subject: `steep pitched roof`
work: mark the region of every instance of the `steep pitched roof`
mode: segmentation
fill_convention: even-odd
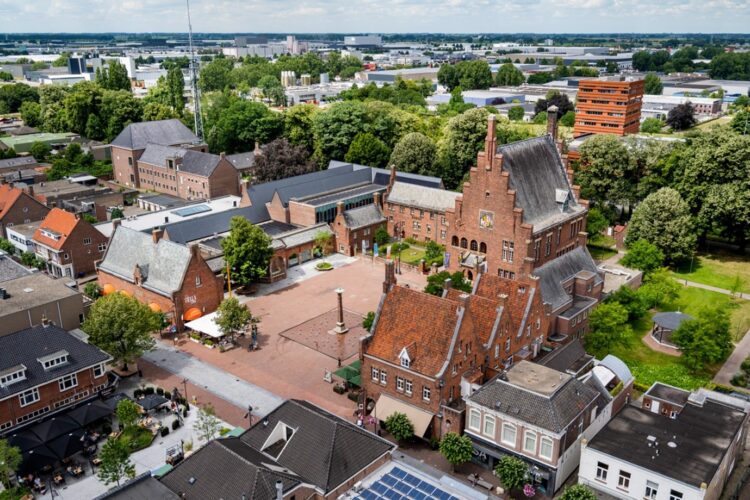
[[[168,296],[181,289],[184,277],[191,258],[191,252],[188,247],[162,238],[155,244],[150,234],[120,226],[114,231],[104,257],[99,267],[101,271],[118,276],[123,279],[133,282],[135,267],[140,266],[143,287]]]
[[[145,146],[145,149],[138,161],[144,163],[155,166],[164,167],[167,159],[182,158],[187,149],[173,146],[150,143]]]
[[[528,321],[528,316],[533,304],[534,299],[540,292],[534,281],[513,280],[485,273],[479,276],[474,290],[474,294],[499,302],[498,299],[501,294],[507,295],[503,308],[505,314],[509,314],[511,318],[511,323],[517,330],[518,335],[524,329]]]
[[[13,205],[22,194],[23,192],[20,188],[15,188],[8,184],[0,185],[0,220],[11,209]]]
[[[502,169],[510,174],[509,185],[516,193],[516,205],[523,210],[523,218],[525,222],[535,225],[535,230],[568,218],[572,214],[584,211],[584,207],[578,204],[574,197],[560,156],[553,140],[549,134],[539,137],[499,146],[496,150],[503,155]],[[568,203],[563,203],[564,198]]]
[[[294,430],[276,458],[276,462],[295,474],[326,492],[331,491],[371,463],[394,448],[391,443],[306,401],[296,400],[288,400],[265,417],[263,422],[259,422],[240,437],[241,441],[256,450],[261,450],[271,434],[280,422]]]
[[[386,220],[379,206],[375,204],[370,204],[364,206],[348,210],[343,213],[343,217],[346,225],[349,229],[354,230],[376,224]]]
[[[398,364],[400,351],[407,346],[411,360],[411,370],[433,377],[439,373],[449,358],[451,343],[459,321],[459,302],[446,299],[408,288],[396,286],[386,294],[379,312],[375,330],[366,349],[366,354]]]
[[[566,292],[562,282],[572,278],[581,271],[588,271],[596,275],[595,284],[601,283],[602,279],[596,266],[586,247],[579,247],[553,260],[534,270],[533,274],[540,278],[543,302],[551,304],[553,311],[574,298]]]
[[[169,489],[156,478],[152,476],[149,470],[131,480],[95,498],[94,500],[140,500],[144,499],[155,500],[178,500],[181,498],[177,494]]]
[[[74,214],[59,208],[53,208],[47,215],[35,233],[33,239],[37,242],[54,249],[58,250],[62,248],[70,235],[79,223],[87,223]]]
[[[396,181],[387,197],[387,202],[394,203],[429,210],[444,212],[448,209],[454,207],[456,198],[460,196],[460,193],[398,181]]]
[[[111,145],[127,149],[135,150],[144,149],[147,144],[174,145],[198,143],[199,141],[198,137],[178,119],[165,120],[133,123],[129,125],[112,141]]]

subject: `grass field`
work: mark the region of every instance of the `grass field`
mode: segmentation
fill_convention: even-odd
[[[690,262],[674,271],[674,276],[678,279],[686,279],[691,281],[721,288],[731,290],[739,277],[741,283],[740,291],[750,294],[750,259],[735,255],[714,253],[716,254],[701,254],[694,259],[691,273]]]

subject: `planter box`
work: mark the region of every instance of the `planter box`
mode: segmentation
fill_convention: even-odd
[[[201,340],[192,338],[193,337],[189,337],[190,341],[194,342],[195,343],[200,343],[198,344],[202,343]]]

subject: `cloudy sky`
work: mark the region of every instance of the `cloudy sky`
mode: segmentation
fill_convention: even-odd
[[[723,32],[747,33],[750,26],[750,3],[746,0],[316,0],[191,0],[194,30],[208,32],[461,32],[571,32],[586,33],[619,32]],[[0,0],[0,32],[171,32],[186,31],[185,0]]]

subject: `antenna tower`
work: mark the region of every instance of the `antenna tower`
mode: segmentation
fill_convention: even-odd
[[[195,133],[198,138],[202,140],[204,139],[204,134],[200,98],[200,92],[198,86],[198,62],[196,58],[193,43],[192,27],[190,13],[189,0],[186,0],[188,18],[189,32],[190,67],[191,86],[194,104],[194,117]]]

